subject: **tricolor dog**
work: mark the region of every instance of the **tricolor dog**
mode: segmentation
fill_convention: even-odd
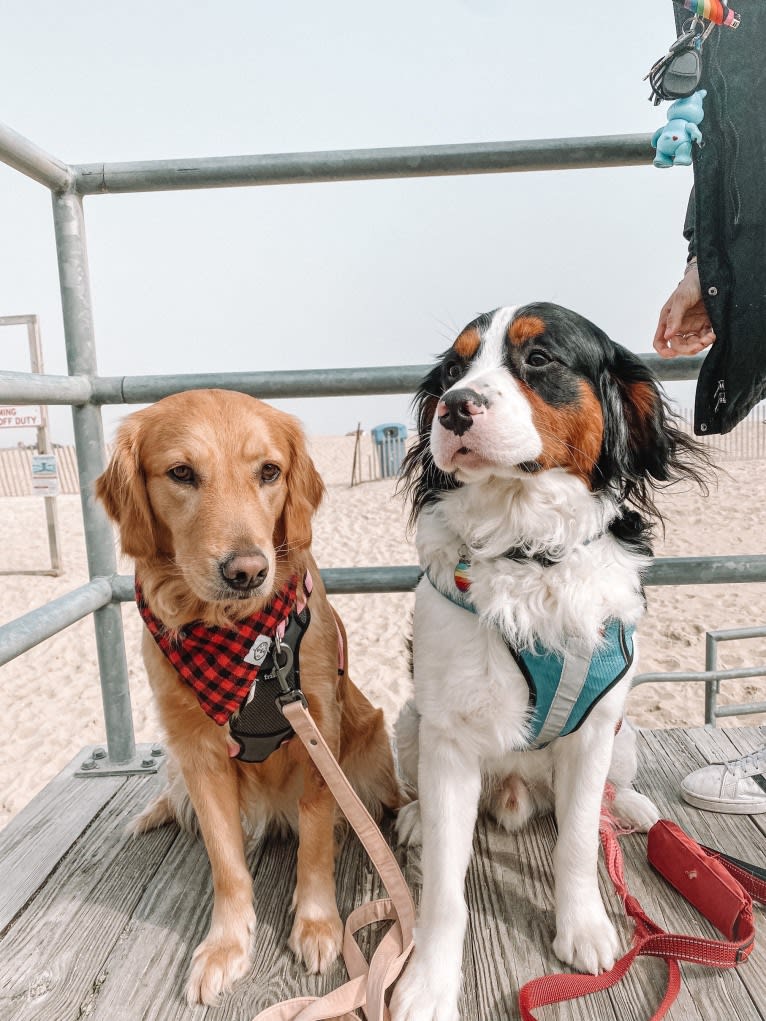
[[[553,857],[556,931],[552,949],[566,965],[595,974],[612,966],[619,945],[602,901],[597,879],[599,817],[606,780],[615,786],[614,814],[635,827],[648,828],[658,815],[650,800],[630,788],[635,770],[635,733],[620,722],[636,662],[636,626],[645,609],[641,577],[650,560],[650,521],[658,518],[652,491],[681,477],[703,480],[704,462],[695,443],[678,429],[654,377],[641,361],[576,312],[543,302],[488,312],[468,325],[425,379],[416,398],[420,436],[405,458],[402,483],[409,495],[423,575],[417,590],[414,620],[414,697],[396,725],[401,766],[420,798],[399,814],[400,837],[422,843],[423,889],[414,955],[393,994],[393,1021],[455,1021],[467,911],[463,891],[477,811],[486,810],[507,830],[519,829],[538,811],[555,810],[559,833]]]

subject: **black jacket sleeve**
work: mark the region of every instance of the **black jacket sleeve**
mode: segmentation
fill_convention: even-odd
[[[766,394],[766,190],[763,183],[766,174],[766,4],[762,0],[737,0],[741,23],[736,30],[717,26],[705,42],[702,53],[702,75],[700,87],[706,89],[701,145],[694,145],[694,187],[693,222],[686,235],[697,258],[703,299],[717,338],[705,357],[698,379],[695,408],[695,432],[706,434],[728,433]]]
[[[688,243],[688,251],[687,262],[697,255],[695,237],[695,190],[693,186],[689,197],[683,230],[683,235]]]

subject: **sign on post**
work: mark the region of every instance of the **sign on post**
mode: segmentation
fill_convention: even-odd
[[[44,496],[51,564],[50,571],[34,572],[57,575],[62,573],[56,498],[59,493],[59,481],[56,458],[52,451],[47,422],[47,408],[43,406],[0,405],[0,428],[37,428],[37,453],[32,460],[32,493]],[[0,326],[26,326],[30,353],[31,372],[38,374],[44,373],[38,317],[34,315],[0,316]]]
[[[45,424],[41,407],[29,406],[0,405],[0,428],[41,428]]]
[[[60,488],[56,455],[52,453],[33,454],[31,460],[32,482],[32,491],[34,495],[49,496],[59,496]]]

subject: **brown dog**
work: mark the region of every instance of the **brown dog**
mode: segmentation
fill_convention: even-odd
[[[129,416],[120,427],[114,454],[95,491],[119,529],[123,553],[134,558],[144,603],[157,633],[172,645],[183,640],[190,624],[228,630],[272,604],[292,579],[299,600],[306,598],[312,617],[300,645],[300,684],[312,715],[343,768],[374,814],[400,804],[400,792],[381,710],[374,709],[339,666],[339,637],[345,664],[346,634],[329,602],[310,551],[312,518],[325,490],[308,452],[297,420],[247,395],[210,389],[173,395]],[[257,835],[272,824],[295,828],[299,837],[294,923],[288,945],[311,972],[324,971],[336,958],[343,938],[334,884],[335,803],[297,738],[290,739],[261,762],[241,762],[229,725],[214,721],[147,628],[143,636],[143,656],[168,743],[169,785],[135,822],[137,833],[173,820],[192,828],[197,821],[211,862],[214,901],[210,931],[194,953],[187,989],[188,1001],[210,1003],[248,971],[255,920],[251,879],[245,862],[243,820]],[[308,595],[307,570],[314,590]]]

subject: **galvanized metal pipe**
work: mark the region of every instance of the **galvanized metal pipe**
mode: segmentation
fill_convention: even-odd
[[[737,715],[744,709],[740,706],[719,707],[717,703],[717,697],[720,691],[720,674],[717,669],[718,659],[718,642],[758,638],[766,636],[766,626],[752,626],[754,627],[712,630],[706,633],[706,659],[705,663],[706,671],[714,673],[714,679],[706,681],[705,706],[705,725],[715,726],[717,717]],[[743,710],[747,712],[757,712],[755,708]],[[762,674],[766,675],[766,666],[761,669]]]
[[[153,402],[171,394],[193,389],[216,388],[241,391],[266,399],[341,396],[362,396],[376,394],[413,394],[432,365],[418,365],[259,372],[107,377],[76,375],[68,376],[5,371],[0,371],[0,402],[20,404],[84,404],[90,400],[95,404],[136,404]],[[642,358],[661,379],[695,379],[703,358],[678,358],[670,362],[652,354],[643,354]]]
[[[0,627],[0,666],[6,663],[91,613],[109,604],[113,597],[111,584],[107,578],[97,578],[84,585]]]
[[[273,185],[383,179],[649,165],[654,153],[648,134],[621,135],[411,147],[404,147],[128,162],[75,165],[76,189],[81,195],[262,185]]]
[[[104,403],[118,403],[131,404],[152,402],[170,394],[190,390],[213,388],[242,391],[264,399],[294,397],[360,396],[379,393],[413,393],[427,371],[427,366],[386,366],[377,368],[372,367],[264,372],[241,372],[151,376],[105,377],[94,381],[94,400]]]
[[[362,396],[376,394],[413,394],[433,365],[367,367],[263,372],[217,373],[145,376],[99,377],[92,380],[94,402],[104,404],[132,404],[153,402],[171,394],[193,389],[216,388],[241,391],[267,400],[281,398],[314,398],[336,396]],[[703,359],[698,357],[679,358],[670,361],[653,354],[645,354],[640,357],[662,379],[696,379]]]
[[[57,159],[6,125],[0,123],[0,160],[12,168],[55,191],[63,191],[70,187],[76,178],[72,168]]]
[[[387,592],[408,592],[414,590],[423,572],[417,565],[410,566],[343,568],[328,568],[320,572],[328,593],[333,594],[382,593]],[[115,601],[130,602],[135,598],[134,587],[134,577],[130,575],[115,575],[112,579],[113,597]]]
[[[15,404],[80,405],[90,400],[93,394],[93,388],[90,380],[83,376],[70,376],[22,372],[0,371],[0,402]]]
[[[717,711],[717,696],[719,692],[720,686],[717,678],[706,681],[705,686],[705,724],[709,726],[715,726]],[[717,656],[717,642],[709,631],[706,635],[706,649],[705,668],[707,672],[715,673],[718,667]]]
[[[766,555],[736,556],[660,558],[654,561],[650,566],[644,579],[646,584],[660,586],[669,585],[746,583],[766,581]]]
[[[82,198],[72,193],[52,196],[68,367],[72,375],[90,377],[97,373],[96,352]],[[82,508],[90,577],[110,577],[117,572],[113,532],[104,510],[96,501],[93,482],[107,464],[100,408],[91,404],[72,409]],[[94,619],[109,756],[114,763],[128,762],[135,755],[135,746],[124,639],[120,607],[112,602],[95,612]]]
[[[766,637],[766,625],[729,629],[711,630],[708,634],[709,638],[715,642],[726,641],[745,640],[755,638]]]
[[[718,707],[716,713],[717,718],[721,718],[744,715],[757,714],[766,712],[766,702],[753,702],[755,703],[732,704]]]
[[[632,683],[633,687],[647,683],[672,682],[676,683],[697,682],[707,682],[711,680],[732,680],[758,677],[766,675],[766,665],[751,667],[744,667],[712,672],[706,671],[696,671],[661,673],[660,672],[640,674],[635,677]]]
[[[750,557],[681,558],[662,558],[654,560],[644,579],[647,585],[682,585],[704,583],[699,579],[706,578],[705,583],[733,583],[766,581],[766,556]],[[421,568],[416,565],[401,566],[338,568],[328,568],[320,571],[329,594],[405,592],[414,590],[422,574]],[[134,577],[127,575],[117,575],[113,578],[114,598],[119,601],[131,601],[134,597]],[[694,571],[695,565],[699,570],[699,578]]]

